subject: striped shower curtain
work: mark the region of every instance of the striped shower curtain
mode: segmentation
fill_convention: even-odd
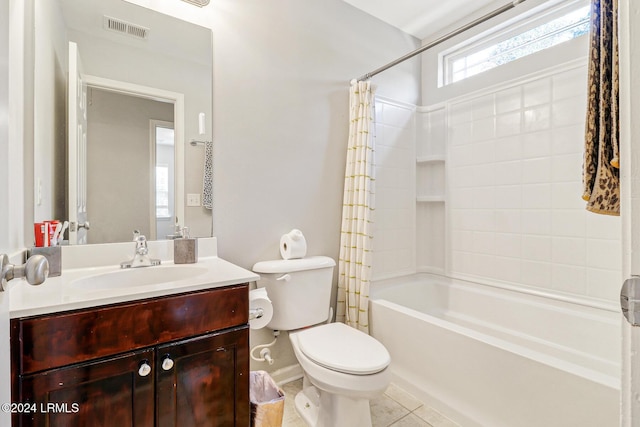
[[[339,275],[338,286],[337,320],[345,323],[364,332],[369,333],[368,316],[369,288],[371,276],[372,240],[372,214],[374,207],[374,91],[370,81],[361,82],[352,81],[350,91],[350,120],[344,191],[340,254],[338,266]]]

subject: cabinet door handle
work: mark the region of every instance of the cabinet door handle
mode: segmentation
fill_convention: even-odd
[[[174,365],[174,361],[169,357],[171,356],[168,356],[163,360],[162,365],[162,369],[166,371],[168,371],[172,369]]]
[[[150,374],[152,369],[148,362],[144,361],[145,362],[142,362],[139,368],[138,372],[140,376],[144,377]]]

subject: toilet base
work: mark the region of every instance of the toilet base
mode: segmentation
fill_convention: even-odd
[[[369,399],[355,398],[320,391],[313,386],[305,387],[305,388],[296,395],[295,400],[295,408],[297,413],[308,426],[313,427],[372,427]]]

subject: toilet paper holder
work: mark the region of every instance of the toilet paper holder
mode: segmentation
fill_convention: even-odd
[[[249,320],[258,319],[264,316],[264,312],[263,308],[252,308],[250,309],[249,310]]]

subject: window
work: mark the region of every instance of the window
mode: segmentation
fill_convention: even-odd
[[[522,18],[498,32],[485,33],[477,40],[460,44],[441,55],[442,74],[445,85],[459,81],[520,58],[584,35],[589,32],[590,20],[590,6],[583,1],[573,1],[551,10],[547,9],[535,15]]]

